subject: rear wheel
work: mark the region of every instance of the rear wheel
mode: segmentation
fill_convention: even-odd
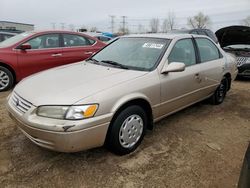
[[[134,105],[128,107],[119,113],[115,118],[110,128],[107,139],[107,145],[110,150],[115,153],[119,155],[122,155],[127,154],[132,152],[138,147],[142,140],[144,136],[148,121],[147,118],[146,113],[140,106]]]
[[[220,104],[224,101],[226,94],[228,90],[229,82],[227,78],[225,77],[224,76],[220,84],[214,93],[211,97],[210,100],[212,104],[216,105]]]
[[[0,91],[5,91],[9,89],[13,86],[14,82],[14,78],[12,73],[6,68],[2,66],[0,66]]]

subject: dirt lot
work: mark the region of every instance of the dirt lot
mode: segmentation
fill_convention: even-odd
[[[222,105],[214,106],[204,103],[197,104],[173,115],[157,123],[154,130],[148,132],[142,144],[136,152],[126,156],[115,156],[104,148],[100,148],[78,153],[70,154],[59,153],[46,150],[36,146],[27,139],[17,128],[14,123],[7,115],[4,104],[8,92],[0,93],[0,187],[115,187],[204,187],[236,187],[243,157],[247,144],[250,139],[250,80],[242,80],[233,82],[232,90],[229,92],[225,101]]]

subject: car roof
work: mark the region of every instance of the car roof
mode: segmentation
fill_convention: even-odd
[[[195,38],[197,37],[202,38],[200,37],[204,38],[208,38],[209,37],[195,34],[174,34],[170,33],[172,34],[162,33],[159,33],[155,34],[134,34],[122,36],[121,38],[131,38],[135,37],[148,38],[157,38],[168,39],[172,40],[170,39],[188,38],[195,37]]]

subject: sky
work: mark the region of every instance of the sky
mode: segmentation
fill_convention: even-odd
[[[188,28],[187,24],[187,18],[195,15],[199,12],[202,12],[211,18],[211,23],[210,28],[214,31],[225,26],[239,24],[241,20],[250,15],[250,0],[122,0],[106,0],[104,1],[98,0],[30,0],[0,0],[0,20],[34,24],[36,29],[52,29],[54,24],[56,29],[60,29],[64,27],[66,29],[72,28],[77,29],[81,27],[88,27],[86,28],[96,27],[100,30],[105,31],[111,31],[110,15],[115,15],[115,29],[117,30],[121,25],[121,16],[126,16],[126,26],[132,31],[137,31],[139,23],[145,30],[149,27],[149,23],[152,18],[159,18],[161,22],[168,16],[169,12],[174,13],[176,20],[176,29],[181,28]]]

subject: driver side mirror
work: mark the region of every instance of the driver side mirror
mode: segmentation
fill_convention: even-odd
[[[20,44],[19,49],[23,50],[27,50],[32,48],[30,44],[29,43],[25,43],[21,45]]]
[[[181,72],[185,70],[185,64],[181,62],[173,62],[169,64],[165,64],[161,72],[162,74],[166,74],[170,72]]]

